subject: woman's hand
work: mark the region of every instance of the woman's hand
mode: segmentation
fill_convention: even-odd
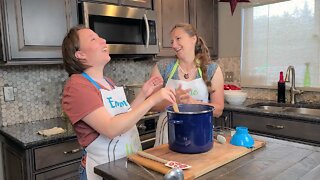
[[[166,101],[170,103],[171,104],[176,103],[175,92],[173,89],[169,88],[161,88],[161,89],[152,95],[151,94],[150,98],[154,104],[155,105],[163,101]]]
[[[176,100],[178,104],[191,104],[195,102],[195,100],[191,97],[189,93],[192,90],[190,89],[182,89],[182,85],[180,83],[178,87],[175,91],[176,93]]]
[[[145,97],[146,98],[148,97],[157,90],[159,90],[163,85],[163,79],[161,77],[157,76],[154,76],[149,79],[149,80],[144,83],[141,90]]]

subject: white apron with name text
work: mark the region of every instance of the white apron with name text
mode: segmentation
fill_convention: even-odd
[[[94,173],[94,167],[98,165],[119,159],[141,150],[141,145],[137,128],[138,127],[134,126],[125,133],[120,135],[113,139],[110,139],[103,135],[99,135],[95,140],[86,147],[87,156],[86,163],[86,171],[88,180],[103,179]],[[124,87],[114,87],[116,88],[109,91],[108,90],[100,89],[100,90],[104,105],[108,112],[114,116],[122,113],[126,113],[130,109],[130,105],[127,101],[123,88]]]

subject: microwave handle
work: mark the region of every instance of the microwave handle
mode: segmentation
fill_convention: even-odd
[[[82,14],[83,12],[83,18],[82,16],[83,23],[85,27],[89,28],[89,15],[88,4],[85,2],[81,3],[81,5],[83,10]]]
[[[149,44],[150,33],[148,19],[146,14],[144,14],[144,19],[147,33],[146,48],[148,48]]]

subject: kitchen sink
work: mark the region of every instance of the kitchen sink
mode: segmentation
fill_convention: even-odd
[[[255,107],[253,108],[257,108],[272,112],[275,112],[276,110],[276,112],[285,110],[286,108],[287,107],[274,106],[266,105],[262,105],[260,106]]]
[[[290,112],[294,113],[301,114],[316,116],[320,116],[320,105],[304,104],[289,104],[271,103],[258,103],[250,105],[248,107],[261,109],[267,112]]]
[[[303,108],[294,108],[290,107],[292,108],[288,108],[283,111],[288,112],[294,112],[300,114],[312,115],[316,116],[320,116],[320,109]]]

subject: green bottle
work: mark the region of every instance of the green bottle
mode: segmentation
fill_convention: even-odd
[[[310,87],[311,83],[310,78],[310,72],[309,67],[310,63],[305,63],[306,67],[304,77],[304,87]]]

